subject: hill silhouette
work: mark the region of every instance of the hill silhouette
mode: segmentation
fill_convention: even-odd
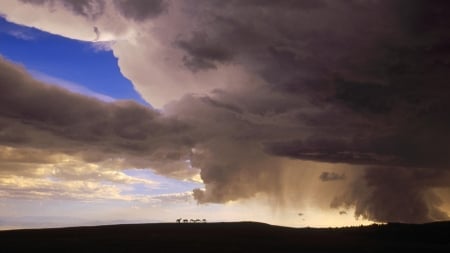
[[[360,227],[336,228],[290,228],[252,222],[238,222],[234,223],[179,224],[171,223],[114,225],[88,227],[80,227],[0,231],[0,243],[2,252],[169,252],[450,252],[450,222],[443,222],[423,224],[404,224],[394,223],[383,225],[375,225]]]

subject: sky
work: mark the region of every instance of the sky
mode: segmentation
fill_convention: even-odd
[[[204,218],[210,221],[233,221],[248,220],[293,227],[316,226],[346,226],[384,222],[424,223],[449,219],[450,207],[450,75],[450,17],[446,14],[450,3],[444,0],[282,0],[278,1],[252,0],[111,0],[3,0],[0,6],[0,229],[144,222],[173,222],[178,218]]]

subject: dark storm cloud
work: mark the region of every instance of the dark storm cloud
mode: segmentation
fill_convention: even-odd
[[[218,108],[222,108],[222,109],[226,110],[239,114],[243,113],[243,111],[237,106],[232,104],[228,104],[224,103],[221,101],[216,100],[208,96],[207,96],[199,98],[201,101],[210,105],[211,106]]]
[[[269,144],[267,150],[272,154],[307,160],[323,161],[337,163],[346,163],[368,165],[389,165],[413,167],[429,167],[446,169],[450,165],[449,156],[450,141],[447,130],[422,122],[420,117],[406,125],[396,126],[395,132],[367,133],[362,130],[360,134],[367,134],[367,136],[350,136],[347,138],[338,138],[331,136],[327,138],[314,136],[301,141],[291,141]],[[424,115],[423,120],[427,117]]]
[[[55,3],[61,3],[65,7],[74,12],[75,14],[84,16],[90,18],[95,19],[99,16],[103,14],[105,7],[105,0],[75,0],[77,1],[69,0],[19,0],[26,3],[40,5],[47,4],[50,8],[54,8]]]
[[[150,18],[156,17],[167,9],[168,5],[165,0],[113,0],[112,2],[121,15],[127,18],[140,22]],[[103,14],[105,10],[107,2],[103,0],[19,0],[23,2],[38,5],[46,5],[53,10],[57,8],[56,4],[61,4],[66,8],[78,15],[84,16],[88,18],[95,19]]]
[[[325,182],[329,181],[344,180],[345,178],[345,174],[340,174],[333,172],[322,172],[319,177],[320,180]]]
[[[132,19],[136,21],[143,21],[147,19],[152,18],[157,16],[163,12],[166,11],[168,4],[165,0],[113,0],[114,4],[121,14],[127,18]]]
[[[229,4],[230,10],[213,12],[213,16],[219,17],[210,32],[217,42],[204,45],[196,41],[184,42],[183,49],[198,62],[224,58],[196,52],[215,52],[210,45],[216,45],[216,50],[224,51],[223,45],[230,45],[243,58],[235,61],[246,63],[251,60],[259,69],[254,69],[254,65],[248,67],[266,79],[276,92],[284,93],[285,99],[305,99],[319,106],[335,106],[334,112],[325,116],[343,120],[342,132],[349,129],[353,131],[338,138],[329,134],[327,129],[317,129],[315,135],[305,140],[271,144],[269,150],[274,154],[321,161],[430,167],[444,167],[449,165],[448,133],[450,106],[447,98],[450,92],[445,84],[449,77],[448,66],[449,52],[444,45],[448,44],[450,38],[443,30],[449,23],[438,10],[448,5],[444,2],[428,3],[416,0],[412,8],[383,1],[360,1],[352,4],[338,3],[323,9],[321,15],[299,13],[298,17],[282,18],[276,10],[267,15],[263,12],[248,13]],[[430,26],[425,33],[427,38],[419,37],[409,22]],[[231,33],[248,28],[247,34],[255,34],[258,40],[249,43],[245,36]],[[356,117],[381,128],[370,129],[357,125]],[[318,114],[309,117],[312,127],[324,119]],[[317,22],[304,26],[305,16]],[[265,7],[263,3],[248,1],[248,5]],[[283,28],[289,35],[275,32],[273,28]],[[332,14],[334,10],[348,17],[342,18]],[[387,18],[382,21],[375,17],[383,13]],[[438,15],[429,22],[425,17]],[[352,13],[356,5],[360,13]],[[365,28],[366,36],[359,34]],[[322,24],[323,20],[335,22]],[[285,110],[298,109],[291,106]],[[279,3],[278,8],[287,7]],[[225,26],[222,20],[229,20]],[[272,25],[265,27],[266,22]]]
[[[449,218],[448,214],[439,209],[443,201],[431,190],[434,188],[447,187],[450,179],[450,172],[430,169],[395,168],[393,167],[382,167],[380,168],[367,168],[364,176],[362,180],[354,183],[353,188],[348,192],[335,198],[331,205],[335,207],[343,206],[355,206],[355,216],[366,218],[374,221],[416,223],[427,222],[435,220],[445,220]]]
[[[265,0],[250,0],[240,1],[240,0],[222,1],[212,0],[217,3],[220,7],[220,4],[224,5],[243,6],[247,6],[256,7],[260,6],[262,7],[279,8],[302,9],[308,10],[309,9],[314,9],[321,8],[326,6],[326,1],[320,0],[281,0],[277,1]]]
[[[216,62],[221,63],[225,63],[230,61],[233,56],[231,51],[222,46],[215,44],[209,40],[206,34],[199,33],[195,33],[191,39],[187,40],[180,40],[175,43],[180,48],[186,51],[188,55],[183,58],[184,63],[190,70],[194,71],[209,69],[213,69],[217,68],[215,64]]]
[[[190,95],[169,105],[164,109],[167,114],[175,113],[176,117],[183,122],[188,122],[196,128],[191,134],[198,140],[190,158],[192,166],[201,169],[201,176],[207,187],[206,191],[199,189],[194,190],[194,196],[201,204],[210,202],[221,203],[242,198],[252,197],[261,192],[272,193],[278,192],[280,188],[280,174],[273,168],[277,168],[277,162],[261,152],[260,148],[255,148],[259,139],[270,132],[272,128],[250,122],[242,117],[242,112],[230,104],[222,104],[219,97],[202,97]]]
[[[383,169],[368,169],[359,186],[353,185],[358,191],[348,203],[357,207],[356,215],[376,220],[419,222],[446,218],[439,209],[439,197],[432,195],[432,188],[444,185],[430,182],[450,182],[448,177],[442,177],[441,173],[446,174],[450,165],[450,88],[447,84],[450,79],[450,32],[450,17],[444,13],[450,6],[448,1],[416,1],[289,1],[206,1],[201,5],[192,1],[185,5],[192,18],[203,17],[192,31],[181,31],[182,40],[175,44],[185,52],[185,67],[198,71],[219,68],[225,64],[236,64],[266,81],[266,86],[245,89],[239,93],[223,93],[215,97],[213,101],[239,106],[235,121],[252,122],[257,130],[262,126],[271,129],[252,136],[254,144],[263,144],[267,156],[271,155],[323,162],[379,166]],[[200,201],[227,201],[231,195],[225,194],[233,191],[240,192],[242,198],[260,190],[257,183],[247,188],[235,183],[243,172],[242,160],[237,159],[226,167],[223,163],[203,164],[202,175],[206,184],[206,191],[197,191],[195,195]],[[436,171],[425,176],[415,176],[417,171]],[[396,202],[404,194],[410,199]],[[266,173],[265,168],[254,173]],[[269,100],[267,94],[277,98]],[[403,177],[406,182],[398,184]],[[195,37],[202,33],[201,40]]]
[[[183,161],[189,152],[192,139],[188,136],[189,126],[176,120],[164,117],[160,113],[131,101],[120,101],[109,103],[102,102],[85,96],[71,93],[58,87],[47,85],[34,80],[22,69],[4,60],[0,59],[0,128],[0,143],[5,146],[40,148],[46,150],[71,154],[81,153],[86,161],[100,161],[108,158],[121,157],[128,161],[130,166],[148,166],[153,162],[170,161]],[[160,172],[164,173],[162,167]]]

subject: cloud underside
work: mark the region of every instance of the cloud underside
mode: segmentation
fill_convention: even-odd
[[[442,11],[449,7],[446,1],[243,1],[188,1],[114,1],[112,6],[124,19],[121,24],[137,31],[129,40],[117,41],[112,47],[122,71],[149,102],[157,101],[163,109],[158,111],[125,101],[107,103],[77,95],[33,80],[20,68],[1,59],[0,66],[0,141],[3,146],[18,149],[40,149],[48,157],[57,152],[76,157],[85,162],[104,163],[109,159],[122,158],[116,168],[153,168],[158,173],[182,179],[192,177],[194,168],[200,169],[205,188],[193,190],[194,197],[201,203],[214,202],[219,203],[266,194],[281,206],[290,201],[302,202],[310,193],[305,185],[311,180],[322,193],[313,193],[333,208],[354,207],[356,216],[378,221],[422,222],[447,219],[450,154],[450,106],[449,35],[450,18]],[[98,23],[99,33],[112,30],[103,22],[110,3],[102,1],[80,1],[80,7],[62,2],[62,6],[78,17]],[[58,1],[22,1],[46,6]]]

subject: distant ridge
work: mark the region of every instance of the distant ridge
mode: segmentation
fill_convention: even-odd
[[[227,223],[176,224],[172,223],[128,224],[78,227],[0,231],[0,244],[3,252],[175,252],[450,252],[450,222],[438,222],[423,224],[410,224],[394,223],[356,227],[334,228],[290,228],[254,222],[234,222]]]

